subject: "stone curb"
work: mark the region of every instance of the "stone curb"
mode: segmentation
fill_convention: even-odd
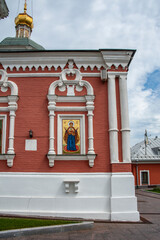
[[[0,239],[3,238],[15,237],[22,236],[35,235],[42,234],[55,233],[71,231],[83,230],[87,229],[91,229],[93,226],[94,222],[83,222],[81,223],[69,224],[54,226],[41,227],[31,228],[19,229],[15,230],[1,231],[0,234]]]

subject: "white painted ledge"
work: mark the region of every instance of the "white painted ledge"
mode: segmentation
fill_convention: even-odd
[[[89,161],[89,166],[92,167],[94,166],[94,162],[96,157],[96,154],[79,155],[60,155],[48,154],[47,157],[49,161],[49,166],[52,167],[54,166],[54,161]]]
[[[8,167],[12,167],[13,165],[13,161],[15,157],[15,154],[0,154],[0,160],[6,160],[7,161],[7,165]]]

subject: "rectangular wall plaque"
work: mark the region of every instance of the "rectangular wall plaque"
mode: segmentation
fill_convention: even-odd
[[[30,140],[32,139],[26,139],[25,142],[25,150],[28,151],[37,151],[37,140],[35,139]]]

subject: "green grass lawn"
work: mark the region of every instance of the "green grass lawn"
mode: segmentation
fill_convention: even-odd
[[[12,218],[0,217],[0,231],[10,230],[15,229],[27,228],[36,227],[46,226],[57,225],[68,224],[75,223],[79,223],[75,221],[56,220],[54,220],[39,219],[17,218]]]
[[[160,188],[156,187],[158,188],[153,188],[152,190],[148,190],[148,191],[156,193],[160,193]]]

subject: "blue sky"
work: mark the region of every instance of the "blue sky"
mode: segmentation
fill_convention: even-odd
[[[160,104],[160,55],[159,51],[160,45],[160,0],[57,0],[28,0],[28,13],[34,16],[34,26],[31,39],[42,45],[47,49],[88,49],[111,48],[136,49],[137,51],[131,64],[128,76],[128,90],[130,118],[131,136],[131,146],[143,139],[145,129],[148,129],[148,134],[155,138],[156,135],[160,136],[160,112],[159,108]],[[18,13],[18,4],[19,6],[19,11],[23,11],[24,0],[6,0],[8,6],[10,11],[9,17],[0,21],[0,28],[1,32],[0,41],[9,36],[15,36],[14,19]],[[33,10],[32,4],[33,1]]]
[[[145,82],[144,86],[144,90],[151,89],[152,89],[152,94],[154,94],[158,95],[159,98],[160,94],[160,69],[156,69],[156,70],[152,72],[147,74],[146,82]]]

